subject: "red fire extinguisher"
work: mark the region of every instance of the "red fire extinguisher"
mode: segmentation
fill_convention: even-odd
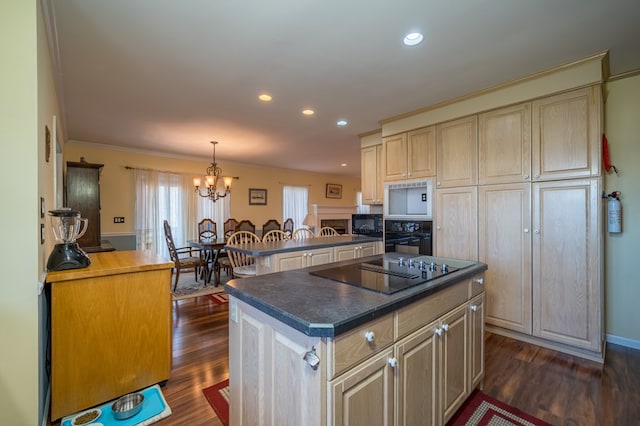
[[[611,233],[621,233],[622,216],[621,205],[619,198],[622,192],[618,191],[615,191],[607,195],[608,201],[607,205],[608,231]]]

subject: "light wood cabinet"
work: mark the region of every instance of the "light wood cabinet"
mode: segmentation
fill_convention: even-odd
[[[601,209],[601,179],[584,179],[537,183],[533,185],[533,230],[533,335],[539,337],[602,354],[602,310],[603,292],[601,284],[602,230]]]
[[[384,165],[385,173],[385,181],[394,181],[435,176],[436,154],[435,131],[435,126],[430,126],[422,129],[418,129],[410,132],[383,138],[385,161]]]
[[[479,115],[478,162],[479,176],[477,181],[480,185],[529,181],[531,173],[531,103],[526,103],[488,112]]]
[[[435,256],[454,258],[476,261],[478,257],[477,204],[477,186],[436,189],[435,246]]]
[[[334,254],[333,258],[335,262],[340,261],[371,256],[378,254],[377,249],[377,243],[365,243],[363,244],[342,246],[338,246],[334,248]]]
[[[90,254],[92,263],[88,268],[51,272],[47,273],[47,282],[51,289],[51,417],[52,421],[134,391],[169,379],[172,359],[172,327],[170,281],[173,263],[142,251],[116,251]]]
[[[334,260],[333,254],[334,248],[332,247],[327,248],[299,251],[280,253],[272,256],[272,258],[276,268],[275,272],[279,272],[304,268],[304,267],[320,265],[333,262]]]
[[[383,146],[381,144],[361,149],[361,180],[362,204],[383,204],[384,195],[383,178]]]
[[[600,146],[602,115],[602,90],[600,84],[589,87],[533,101],[532,106],[532,165],[533,181],[591,177],[600,175]]]
[[[532,286],[531,231],[531,183],[514,183],[512,184],[479,186],[478,216],[479,220],[479,260],[491,266],[486,272],[486,298],[487,302],[486,323],[527,334],[532,334]]]
[[[410,426],[418,424],[443,425],[461,405],[475,386],[479,385],[484,375],[483,312],[483,273],[452,285],[432,295],[334,338],[310,337],[289,327],[232,296],[230,302],[230,379],[231,383],[230,422],[232,426],[244,424],[367,425],[397,425]],[[321,359],[315,370],[303,360],[307,351],[312,351]],[[285,396],[275,390],[287,389]]]
[[[477,147],[477,115],[472,116],[436,125],[436,139],[437,169],[436,188],[441,188],[471,185],[476,185],[478,180]]]

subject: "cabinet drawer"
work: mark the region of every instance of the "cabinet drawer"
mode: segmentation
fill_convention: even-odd
[[[434,294],[401,309],[397,313],[397,337],[400,338],[421,327],[431,322],[440,316],[465,302],[469,299],[469,280],[464,280]]]
[[[339,336],[328,343],[328,355],[330,358],[330,362],[328,366],[328,376],[330,379],[340,374],[348,368],[362,360],[369,357],[379,351],[392,344],[394,340],[393,328],[393,313],[386,316],[366,324]],[[372,331],[374,337],[371,343],[367,340],[366,335]]]

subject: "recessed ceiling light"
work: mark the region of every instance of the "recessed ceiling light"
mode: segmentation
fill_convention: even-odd
[[[346,126],[348,124],[347,120],[341,119],[342,120],[338,120],[336,124],[339,126]]]
[[[409,46],[413,46],[417,45],[423,41],[423,36],[422,34],[417,32],[412,32],[414,33],[410,33],[405,36],[403,41],[405,45]]]
[[[272,96],[270,94],[266,93],[261,93],[258,97],[259,100],[263,102],[269,102],[272,100]]]
[[[307,116],[311,116],[315,114],[315,112],[314,110],[309,108],[306,108],[302,110],[302,114]]]
[[[341,163],[341,165],[340,163],[341,167],[346,167],[347,165],[347,163]]]

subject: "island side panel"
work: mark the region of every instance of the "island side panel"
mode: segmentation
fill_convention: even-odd
[[[247,424],[264,425],[287,424],[318,426],[326,424],[326,345],[320,338],[307,336],[276,320],[230,295],[229,334],[230,409],[230,426],[237,426]],[[303,358],[313,347],[321,361],[315,371]]]

